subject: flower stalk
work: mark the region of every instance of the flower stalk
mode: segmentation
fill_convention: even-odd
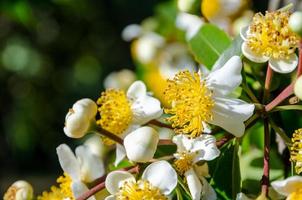
[[[92,196],[98,192],[105,188],[105,184],[106,174],[105,176],[100,178],[100,179],[104,180],[93,187],[76,199],[77,200],[85,200]],[[125,170],[128,168],[122,169],[119,170],[121,171],[128,171],[130,173],[134,173],[132,174],[139,173],[139,167],[138,165],[133,167],[128,170]]]

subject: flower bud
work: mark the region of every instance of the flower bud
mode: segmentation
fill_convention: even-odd
[[[124,140],[124,144],[126,151],[127,156],[131,161],[138,162],[146,162],[152,159],[155,153],[159,139],[159,136],[156,130],[150,127],[146,126],[137,129],[126,136]]]
[[[103,157],[105,153],[105,146],[102,141],[101,136],[100,136],[96,134],[94,134],[94,135],[90,137],[85,141],[84,145],[89,147],[90,151],[94,154],[98,156],[99,158],[103,158]]]
[[[94,120],[94,118],[97,112],[97,106],[95,102],[90,99],[86,98],[87,99],[82,99],[76,102],[66,115],[64,131],[67,136],[73,138],[80,138],[84,136],[87,132],[89,129],[91,124]]]
[[[297,33],[300,36],[302,36],[302,12],[300,11],[298,11],[294,13],[290,16],[289,22],[289,26],[293,32]]]
[[[33,199],[33,189],[31,185],[27,182],[22,180],[19,180],[12,184],[4,195],[3,199],[6,200],[29,200]]]
[[[294,92],[297,97],[301,100],[302,100],[302,76],[300,76],[297,80],[294,87]]]
[[[177,3],[178,9],[182,12],[190,12],[188,11],[192,10],[192,8],[195,2],[195,0],[178,0]]]

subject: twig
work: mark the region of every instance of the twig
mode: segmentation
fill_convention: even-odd
[[[123,139],[113,133],[110,132],[104,129],[99,126],[97,126],[97,133],[98,133],[109,138],[110,139],[122,145],[123,145]]]
[[[288,87],[283,90],[277,97],[268,104],[265,107],[266,112],[272,111],[271,110],[282,102],[291,95],[293,94],[293,89],[294,85],[292,82]]]
[[[98,192],[105,188],[105,183],[106,175],[103,182],[101,182],[90,189],[86,192],[76,199],[77,200],[85,200],[92,196]],[[130,173],[138,173],[139,171],[139,167],[138,165],[134,167],[133,167],[127,171]],[[119,171],[126,171],[124,170],[116,170]]]
[[[269,181],[269,177],[270,163],[269,164],[270,157],[270,134],[269,127],[268,118],[264,118],[264,153],[263,164],[264,162],[263,171],[263,175],[261,181],[261,194],[264,194],[267,198],[268,196]]]
[[[173,129],[171,125],[170,124],[166,124],[156,120],[152,120],[147,123],[150,124],[165,128]]]
[[[299,60],[297,72],[297,79],[301,74],[302,76],[302,39],[300,40],[299,49]]]

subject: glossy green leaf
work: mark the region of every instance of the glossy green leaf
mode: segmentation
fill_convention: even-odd
[[[241,56],[242,54],[241,48],[243,41],[243,40],[239,34],[232,42],[232,44],[221,54],[219,58],[215,63],[213,67],[213,69],[217,69],[222,67],[231,57],[237,55],[237,56]]]
[[[227,34],[222,30],[216,26],[211,24],[206,24],[201,27],[199,31],[189,42],[189,46],[195,58],[200,64],[204,64],[208,69],[211,69],[214,64],[221,54],[228,48],[231,43],[231,41]]]
[[[239,142],[235,139],[228,144],[224,146],[221,150],[221,154],[215,162],[211,164],[210,168],[214,168],[214,172],[211,172],[212,176],[211,182],[217,193],[220,199],[229,199],[227,200],[235,199],[238,192],[240,192],[241,180],[238,151],[239,147]]]

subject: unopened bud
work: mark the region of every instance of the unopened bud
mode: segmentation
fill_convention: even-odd
[[[301,100],[302,100],[302,76],[300,76],[297,80],[294,87],[294,92],[297,97]]]
[[[82,99],[76,102],[66,115],[64,131],[67,136],[73,138],[80,138],[84,136],[87,132],[89,129],[91,124],[94,120],[95,116],[97,112],[97,106],[95,102],[90,99],[86,98],[87,99]]]
[[[6,200],[29,200],[33,199],[33,189],[31,185],[27,182],[22,180],[19,180],[12,184],[4,195],[3,199]]]
[[[289,26],[293,32],[297,33],[300,36],[302,36],[302,12],[298,11],[294,13],[290,16],[289,21]]]
[[[150,127],[146,126],[145,127],[141,127],[127,135],[124,140],[124,144],[126,151],[127,156],[131,161],[138,162],[146,162],[152,159],[155,153],[159,139],[159,136],[156,130]]]

